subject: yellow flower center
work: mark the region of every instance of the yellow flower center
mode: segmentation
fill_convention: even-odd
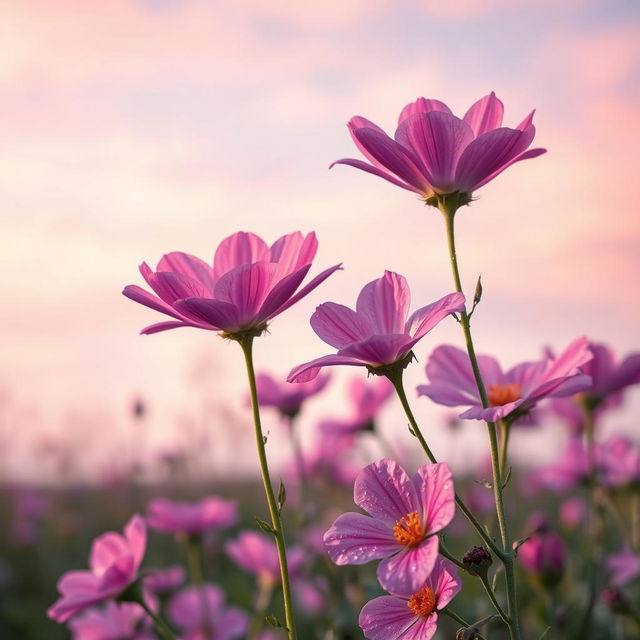
[[[501,406],[520,399],[521,385],[509,383],[505,385],[497,384],[492,384],[488,386],[488,401],[491,406]]]
[[[425,586],[412,595],[407,604],[410,609],[418,616],[427,616],[431,614],[436,607],[437,599],[435,594],[431,588],[427,586]]]
[[[393,529],[394,536],[399,543],[408,546],[412,546],[417,544],[422,541],[425,535],[424,527],[421,522],[420,517],[417,512],[411,512],[401,518],[396,524]]]

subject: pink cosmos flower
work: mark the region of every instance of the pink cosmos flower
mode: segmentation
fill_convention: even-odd
[[[532,486],[545,488],[554,491],[563,491],[572,489],[577,486],[586,483],[591,471],[589,460],[583,439],[578,436],[571,436],[568,441],[560,457],[553,464],[539,468],[530,474],[529,482]],[[595,454],[596,467],[600,467],[600,458],[599,447],[596,445]]]
[[[461,418],[494,421],[513,415],[517,416],[529,411],[542,399],[549,396],[572,395],[588,387],[591,379],[578,369],[592,358],[585,337],[574,340],[557,358],[545,357],[542,361],[522,363],[504,372],[495,358],[485,355],[478,356],[478,362],[487,392],[490,408],[483,409],[469,358],[466,352],[456,347],[446,345],[436,348],[427,362],[426,371],[430,384],[417,386],[418,394],[426,396],[437,403],[449,406],[472,406],[460,415]]]
[[[248,626],[249,616],[240,609],[226,605],[224,594],[218,586],[211,584],[206,584],[201,587],[188,587],[171,598],[168,607],[168,615],[171,620],[182,632],[181,639],[186,640],[233,640],[243,637]]]
[[[438,554],[438,537],[434,535],[450,523],[455,513],[453,478],[447,463],[429,464],[420,467],[411,480],[399,463],[389,459],[383,459],[364,468],[356,479],[354,487],[354,502],[373,517],[357,513],[347,513],[340,516],[326,533],[324,539],[327,551],[333,562],[339,565],[354,564],[358,565],[384,558],[377,568],[377,577],[383,588],[392,593],[404,594],[411,593],[422,587],[434,567]]]
[[[152,500],[147,507],[147,523],[155,530],[167,533],[182,533],[192,535],[199,535],[210,529],[220,529],[234,525],[238,519],[236,502],[213,496],[209,496],[197,502],[177,502],[161,498]]]
[[[172,592],[184,583],[186,576],[185,569],[180,565],[173,565],[168,567],[151,571],[143,580],[143,584],[146,590],[152,593],[157,594]]]
[[[145,262],[140,267],[140,272],[157,297],[135,285],[125,287],[123,294],[130,299],[172,317],[174,321],[165,321],[144,328],[141,333],[146,334],[187,326],[223,332],[229,334],[251,330],[264,330],[267,322],[303,298],[341,266],[337,265],[322,272],[296,293],[311,266],[318,244],[314,232],[304,236],[299,232],[283,236],[270,247],[259,237],[253,233],[239,232],[222,241],[216,251],[212,266],[197,257],[181,252],[174,252],[164,255],[153,272]]]
[[[378,377],[370,381],[364,380],[360,377],[354,377],[349,381],[348,390],[352,406],[352,416],[342,420],[324,420],[319,425],[319,429],[326,434],[347,435],[354,435],[359,432],[373,429],[375,418],[383,404],[390,398],[394,391],[393,386],[386,378]]]
[[[460,311],[464,308],[465,299],[462,293],[452,293],[433,303],[417,310],[407,319],[410,302],[410,292],[405,277],[386,270],[384,276],[367,284],[358,296],[355,312],[344,305],[329,302],[319,305],[310,320],[313,329],[322,340],[339,350],[337,354],[325,356],[293,368],[287,380],[291,382],[305,382],[315,378],[322,367],[337,365],[363,366],[375,369],[388,366],[404,360],[410,353],[415,344],[449,314]]]
[[[273,539],[261,533],[250,531],[245,531],[240,533],[236,539],[228,541],[224,547],[229,556],[236,564],[249,573],[256,575],[260,579],[275,583],[280,582],[280,566],[277,553],[277,549]],[[301,570],[304,558],[304,551],[298,547],[294,547],[287,550],[287,561],[290,578],[294,580]]]
[[[609,438],[599,445],[599,451],[601,463],[601,477],[603,484],[610,487],[617,488],[636,485],[640,485],[640,448],[625,436],[617,435]]]
[[[331,164],[346,164],[381,177],[400,187],[419,194],[426,200],[435,196],[460,192],[468,203],[473,192],[487,183],[515,162],[540,156],[546,150],[539,148],[527,150],[534,138],[533,111],[514,129],[502,127],[503,105],[493,92],[472,105],[462,119],[453,115],[449,107],[437,100],[421,98],[407,105],[401,112],[394,138],[389,137],[381,128],[363,117],[355,116],[347,124],[355,144],[371,164],[355,159],[342,159]]]
[[[540,577],[545,584],[553,584],[561,578],[565,568],[565,547],[561,537],[551,529],[546,517],[542,514],[535,513],[530,516],[526,529],[531,532],[525,542],[520,545],[517,552],[519,561],[525,570]]]
[[[112,640],[116,639],[129,640],[153,640],[155,636],[147,629],[140,628],[140,624],[146,616],[145,612],[138,604],[125,602],[120,604],[108,601],[103,609],[92,608],[77,616],[68,623],[73,635],[73,640]]]
[[[606,561],[607,566],[611,572],[611,581],[614,586],[623,586],[633,581],[636,577],[640,576],[640,556],[627,547],[617,553],[609,556]]]
[[[124,528],[124,536],[114,532],[105,533],[94,541],[89,559],[90,571],[73,571],[65,573],[58,582],[58,587],[61,597],[47,612],[48,616],[58,622],[64,622],[79,612],[97,603],[117,597],[137,579],[138,571],[146,549],[146,526],[142,516],[134,515]]]
[[[381,596],[367,603],[363,608],[359,617],[359,624],[368,640],[430,640],[436,632],[439,611],[448,605],[461,589],[462,584],[454,564],[442,557],[438,557],[431,573],[415,591],[404,594]]]
[[[564,526],[568,528],[575,528],[584,523],[585,520],[586,508],[584,501],[580,498],[576,497],[569,497],[562,502],[559,511],[559,519]]]
[[[321,375],[309,382],[295,385],[279,380],[265,373],[256,375],[256,382],[258,394],[258,401],[261,406],[276,408],[282,416],[296,416],[300,411],[305,401],[324,390],[331,378],[330,374]]]

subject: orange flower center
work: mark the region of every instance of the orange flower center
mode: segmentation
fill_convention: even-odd
[[[394,536],[399,543],[404,545],[411,546],[415,545],[422,541],[425,535],[424,527],[421,522],[420,517],[417,512],[412,512],[399,519],[393,529]]]
[[[488,386],[488,401],[491,406],[501,406],[520,399],[521,385],[509,383],[505,385],[497,384],[492,384]]]
[[[410,609],[418,616],[427,616],[431,614],[436,607],[437,599],[435,594],[431,588],[427,586],[425,586],[412,595],[407,604]]]

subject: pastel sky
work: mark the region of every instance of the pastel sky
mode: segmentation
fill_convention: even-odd
[[[120,296],[124,284],[141,282],[136,266],[143,260],[154,264],[165,251],[180,249],[208,259],[221,239],[239,229],[255,231],[270,241],[291,230],[316,231],[320,240],[317,269],[343,261],[345,269],[275,323],[256,353],[262,368],[284,375],[290,367],[327,351],[307,323],[314,306],[327,299],[352,304],[362,285],[389,268],[408,276],[416,308],[452,290],[442,220],[411,194],[349,167],[327,168],[337,158],[357,155],[344,124],[353,114],[363,115],[390,131],[402,106],[421,95],[444,100],[460,115],[474,101],[494,89],[506,106],[506,125],[515,125],[535,106],[538,145],[549,149],[545,156],[519,164],[479,191],[477,201],[458,216],[460,260],[468,294],[482,272],[485,296],[474,320],[478,350],[495,354],[506,364],[537,357],[544,344],[560,348],[581,333],[611,343],[621,354],[638,348],[640,252],[638,146],[640,142],[640,4],[635,0],[407,0],[114,0],[110,2],[24,0],[0,4],[0,91],[1,313],[0,414],[10,473],[32,477],[39,467],[33,443],[71,440],[81,450],[108,454],[133,441],[127,407],[137,393],[150,404],[151,449],[170,448],[206,423],[217,472],[254,462],[250,439],[245,456],[230,446],[229,423],[246,423],[240,350],[209,333],[186,329],[142,338],[138,329],[160,318]],[[462,343],[456,324],[450,321],[422,343],[417,352],[421,363],[440,342]],[[312,415],[347,413],[339,388]],[[396,406],[385,412],[385,428],[391,436],[406,429]],[[443,412],[416,400],[422,418],[435,423]],[[422,380],[422,364],[409,371],[410,387]],[[617,424],[637,429],[629,409]]]

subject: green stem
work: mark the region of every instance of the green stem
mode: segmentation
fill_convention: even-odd
[[[161,617],[152,610],[146,603],[142,597],[137,601],[147,614],[153,621],[157,632],[163,640],[176,640],[176,637],[168,626]]]
[[[499,458],[499,462],[501,482],[504,485],[507,475],[508,446],[511,427],[511,422],[507,420],[501,420],[500,424],[501,428],[500,451]]]
[[[402,369],[399,369],[386,375],[393,384],[410,424],[412,431],[420,443],[427,456],[432,463],[437,463],[438,461],[428,445],[421,431],[409,404],[404,388],[402,378]],[[457,505],[468,519],[476,530],[482,539],[492,550],[497,556],[502,557],[504,554],[498,547],[494,541],[464,502],[456,492],[455,499]]]
[[[494,591],[488,581],[488,578],[485,576],[479,576],[483,586],[487,594],[493,605],[500,617],[507,626],[511,625],[509,617],[503,609],[498,601]]]
[[[442,613],[453,619],[467,629],[474,625],[471,624],[473,623],[469,623],[462,618],[457,614],[451,610],[447,608],[440,610],[441,614]],[[479,640],[486,640],[486,638],[478,632],[476,636]]]
[[[297,430],[294,416],[287,416],[287,422],[288,432],[300,485],[300,494],[299,515],[303,526],[308,522],[308,515],[305,508],[312,503],[309,499],[309,487],[304,457]]]
[[[502,490],[501,474],[496,427],[494,422],[486,421],[491,451],[492,467],[493,489],[496,511],[503,549],[500,558],[504,564],[507,589],[508,612],[510,621],[509,628],[511,640],[521,640],[514,565],[514,553],[512,549],[505,512]],[[445,218],[450,261],[456,291],[462,293],[462,287],[457,260],[455,241],[454,220],[458,205],[458,196],[441,198],[439,207]],[[476,384],[483,408],[488,408],[489,404],[487,395],[480,371],[471,333],[469,317],[465,308],[460,313],[460,324],[462,328],[468,354]]]
[[[262,429],[258,401],[252,350],[253,336],[248,335],[238,340],[244,354],[249,384],[257,448],[262,478],[279,558],[286,625],[289,640],[297,640],[286,554],[286,549],[282,524],[276,499],[270,477],[265,448],[265,441]]]
[[[247,634],[247,640],[257,640],[264,625],[265,614],[270,603],[273,590],[273,583],[269,581],[259,582],[259,591],[255,606],[255,613],[251,625]]]

